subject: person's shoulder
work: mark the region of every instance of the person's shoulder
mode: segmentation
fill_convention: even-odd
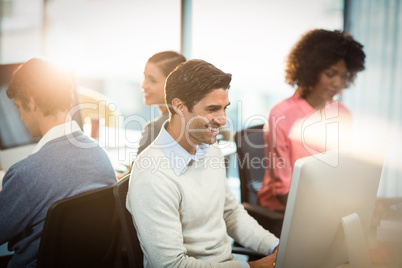
[[[162,124],[167,120],[169,119],[169,114],[170,113],[166,112],[165,113],[155,119],[154,122],[157,122],[158,124]]]
[[[38,162],[41,158],[40,154],[36,153],[34,153],[19,161],[12,165],[9,170],[14,170],[23,171],[28,170],[32,167],[37,165]]]
[[[351,113],[349,109],[341,102],[340,101],[336,101],[336,103],[338,103],[340,109],[346,113],[350,113],[349,114]]]
[[[144,149],[138,156],[137,154],[137,158],[142,157],[152,157],[157,155],[158,156],[162,154],[163,156],[163,145],[158,144],[156,140],[155,140],[151,142],[150,145],[145,148]]]
[[[84,150],[90,149],[91,154],[95,150],[104,151],[97,141],[90,137],[86,135],[81,131],[77,131],[66,135],[62,136],[52,140],[45,144],[39,152],[43,154],[48,154],[50,149],[52,152],[56,149],[62,149],[67,151],[73,149],[86,149]]]
[[[282,100],[273,106],[270,110],[270,115],[285,115],[292,112],[297,106],[298,101],[299,103],[299,97],[294,94],[294,95],[291,96]]]
[[[155,150],[148,150],[148,149],[137,157],[133,164],[130,175],[130,184],[137,185],[135,188],[138,190],[143,188],[138,188],[137,189],[138,185],[143,185],[140,187],[153,187],[156,185],[171,184],[174,179],[175,175],[168,158],[161,154],[153,154],[147,153]]]
[[[142,134],[145,135],[151,135],[151,133],[155,136],[157,136],[159,133],[164,123],[169,117],[168,115],[166,116],[165,114],[152,120],[148,122],[147,123],[144,127],[142,131]]]
[[[37,159],[34,153],[33,155],[32,155],[28,156],[28,157],[17,162],[10,167],[5,174],[3,179],[3,183],[5,183],[10,180],[12,180],[23,179],[29,175],[31,175],[33,170],[32,168],[37,166]]]
[[[164,113],[164,114],[149,121],[145,124],[144,129],[147,128],[152,127],[159,126],[161,127],[164,122],[168,119],[169,119],[169,113]]]
[[[105,149],[100,146],[97,142],[80,131],[77,131],[69,135],[60,137],[45,144],[39,151],[31,156],[35,157],[37,162],[43,165],[47,165],[65,163],[71,165],[85,164],[94,167],[103,172],[106,171],[109,173],[113,172],[114,173],[112,165]]]
[[[145,173],[150,172],[153,170],[158,170],[159,166],[160,165],[165,162],[169,160],[168,159],[163,152],[163,150],[158,146],[154,143],[152,143],[152,146],[149,146],[142,151],[136,158],[133,164],[132,169],[136,170],[137,173]]]
[[[143,135],[146,131],[147,133],[150,127],[151,128],[153,126],[154,120],[153,120],[146,122],[146,123],[143,127],[141,132],[142,132]]]
[[[338,101],[334,101],[327,105],[326,108],[327,112],[336,113],[345,116],[351,117],[352,115],[350,111],[342,102]]]
[[[81,131],[76,131],[69,134],[58,137],[49,141],[45,144],[44,144],[42,148],[54,146],[60,146],[73,145],[77,147],[81,147],[79,146],[85,144],[89,145],[93,143],[96,143],[96,141],[86,135]],[[88,147],[90,146],[85,146]]]

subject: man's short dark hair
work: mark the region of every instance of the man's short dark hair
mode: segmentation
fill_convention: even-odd
[[[30,98],[33,97],[36,103],[41,109],[45,116],[55,114],[59,111],[65,111],[69,109],[73,102],[74,83],[70,74],[61,68],[43,59],[33,58],[18,67],[13,74],[7,90],[7,96],[11,99],[18,99],[21,103],[23,109],[27,110]]]
[[[205,61],[197,59],[189,60],[177,66],[170,74],[167,78],[165,86],[165,95],[166,103],[171,115],[176,114],[172,106],[172,100],[176,98],[180,99],[188,109],[191,112],[194,105],[198,103],[202,99],[209,93],[216,89],[229,89],[231,80],[231,74],[225,73],[211,64]]]

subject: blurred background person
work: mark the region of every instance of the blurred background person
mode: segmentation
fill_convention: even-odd
[[[264,127],[264,137],[266,146],[266,171],[262,185],[258,193],[259,204],[272,210],[283,211],[285,210],[294,164],[297,159],[316,154],[323,153],[328,150],[337,148],[346,142],[351,130],[351,115],[348,109],[340,102],[336,101],[343,90],[353,83],[357,73],[364,70],[365,54],[362,49],[364,47],[345,32],[320,29],[314,29],[304,34],[291,50],[287,58],[285,70],[285,81],[296,89],[293,95],[277,104],[270,110],[267,123]]]
[[[116,176],[109,158],[104,149],[82,132],[79,125],[70,117],[70,110],[73,104],[75,85],[69,73],[48,61],[37,58],[33,58],[18,67],[13,74],[7,90],[7,96],[12,99],[20,112],[22,120],[32,136],[40,138],[31,155],[11,166],[4,177],[0,194],[0,245],[8,241],[8,249],[14,252],[10,260],[2,260],[0,264],[9,261],[8,267],[36,267],[36,260],[39,248],[42,231],[49,207],[56,201],[88,191],[116,183]]]
[[[160,113],[160,116],[146,124],[142,131],[142,134],[139,145],[139,149],[137,155],[141,153],[156,137],[159,133],[162,125],[169,118],[169,114],[164,99],[165,95],[164,91],[165,81],[167,77],[175,68],[179,64],[186,61],[185,57],[179,53],[172,51],[166,51],[155,54],[149,58],[145,66],[144,73],[144,79],[141,86],[144,93],[143,98],[144,104],[149,105],[157,105]]]

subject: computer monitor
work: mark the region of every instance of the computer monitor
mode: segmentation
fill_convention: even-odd
[[[39,138],[33,138],[30,134],[24,123],[21,119],[20,113],[14,104],[14,102],[7,97],[6,93],[13,71],[22,63],[15,63],[11,64],[0,64],[0,170],[6,171],[11,166],[18,161],[25,158],[31,154],[35,146],[39,140]],[[76,120],[82,129],[82,121],[80,110],[73,115],[73,119]],[[75,104],[78,104],[78,97],[75,91]]]
[[[376,151],[377,147],[370,145],[347,149],[330,151],[323,154],[299,159],[295,163],[288,199],[276,262],[276,268],[307,267],[311,268],[340,267],[348,263],[358,265],[353,267],[371,267],[367,243],[367,236],[372,219],[383,162],[383,154],[381,150]]]

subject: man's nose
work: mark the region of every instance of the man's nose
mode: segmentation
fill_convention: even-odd
[[[222,113],[221,113],[214,118],[214,121],[220,125],[221,126],[225,125],[226,123],[226,113],[224,112]]]

